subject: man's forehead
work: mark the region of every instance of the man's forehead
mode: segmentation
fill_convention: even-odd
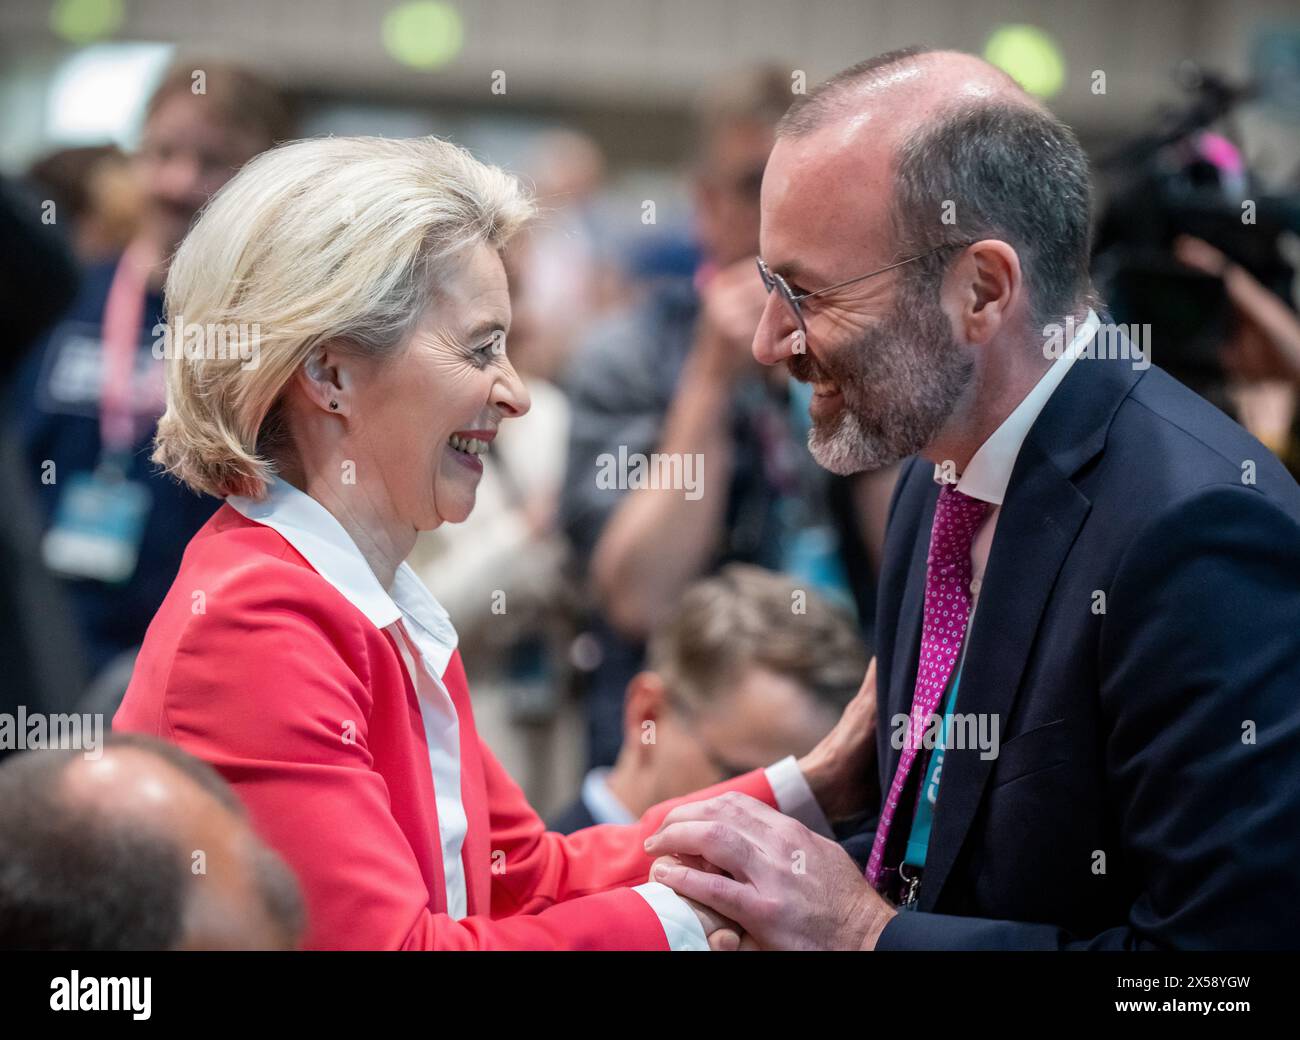
[[[814,254],[836,255],[844,248],[862,250],[866,242],[888,234],[892,175],[890,145],[885,141],[846,140],[839,124],[800,137],[782,138],[777,143],[768,164],[763,186],[760,240],[763,256],[774,269],[794,278],[818,273]]]

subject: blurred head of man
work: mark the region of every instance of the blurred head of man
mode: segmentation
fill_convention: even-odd
[[[746,565],[734,564],[688,588],[674,617],[651,636],[646,670],[634,677],[627,688],[624,712],[624,745],[607,781],[608,789],[636,816],[650,806],[810,750],[830,730],[863,681],[867,660],[858,634],[847,614],[787,577]]]
[[[753,345],[756,358],[768,364],[786,360],[792,376],[813,386],[811,448],[820,464],[839,474],[876,469],[918,452],[936,461],[960,458],[962,445],[980,444],[1048,366],[1040,327],[1087,312],[1090,197],[1087,160],[1073,133],[1000,71],[975,57],[951,52],[904,51],[883,55],[842,72],[798,101],[781,122],[763,183],[761,249],[768,267],[783,276],[796,296],[855,281],[800,303],[804,327],[780,292],[771,292]]]
[[[303,929],[304,911],[295,878],[277,855],[256,837],[237,797],[213,769],[177,748],[141,736],[113,734],[96,760],[74,751],[27,751],[0,764],[0,949],[57,950],[188,949],[192,950],[293,949]]]
[[[166,74],[147,106],[137,164],[145,199],[144,232],[164,256],[168,256],[183,239],[200,208],[250,159],[288,136],[291,128],[287,107],[278,92],[262,79],[241,67],[221,62],[195,61],[178,64]]]
[[[721,268],[758,253],[759,203],[764,168],[773,144],[775,127],[792,100],[792,81],[787,70],[766,66],[744,70],[711,86],[701,95],[697,107],[697,165],[694,182],[696,233],[702,251],[710,261]]]

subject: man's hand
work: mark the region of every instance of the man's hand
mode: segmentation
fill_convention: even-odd
[[[793,819],[748,796],[730,792],[710,800],[679,806],[666,816],[659,830],[646,841],[646,852],[657,857],[650,876],[674,889],[679,895],[709,907],[734,922],[763,949],[814,950],[873,949],[883,929],[896,912],[871,886],[842,847],[813,833]],[[689,857],[700,857],[726,873],[714,873],[686,865]]]
[[[876,682],[876,660],[871,658],[861,689],[845,709],[839,722],[813,750],[799,760],[798,764],[823,812],[832,822],[849,818],[873,806],[868,804],[875,791],[871,779],[875,767],[876,751],[874,738],[877,721]]]
[[[682,896],[683,900],[696,915],[705,933],[710,949],[715,952],[731,952],[741,948],[743,937],[739,926],[729,919],[709,907],[687,897]],[[694,869],[709,872],[717,869],[699,857],[687,856],[679,857],[665,857],[665,861],[676,865],[689,866]]]

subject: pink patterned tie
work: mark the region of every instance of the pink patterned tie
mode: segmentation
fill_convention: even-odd
[[[930,716],[934,714],[959,657],[970,615],[971,547],[975,535],[988,510],[989,503],[969,497],[948,483],[940,491],[935,510],[928,555],[921,644],[908,734],[890,790],[883,805],[866,872],[869,883],[882,892],[882,861],[890,828]]]

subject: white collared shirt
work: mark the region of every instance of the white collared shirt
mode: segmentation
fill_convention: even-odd
[[[993,505],[971,544],[972,575],[971,590],[971,626],[1001,507],[1020,451],[1026,437],[1051,396],[1063,380],[1080,353],[1096,333],[1099,326],[1098,316],[1090,309],[1084,322],[1079,326],[1069,344],[1012,412],[975,452],[957,482],[956,490]]]
[[[447,613],[405,562],[397,569],[391,590],[385,590],[346,530],[322,504],[285,481],[272,480],[262,501],[232,495],[226,502],[247,518],[276,530],[327,580],[378,628],[388,631],[398,648],[416,690],[429,752],[446,888],[447,912],[456,920],[467,915],[467,883],[461,854],[468,823],[461,796],[460,738],[457,713],[442,678],[459,640]]]
[[[607,767],[598,767],[589,771],[584,778],[580,795],[582,803],[596,824],[611,824],[622,825],[636,822],[636,817],[627,809],[610,788],[607,781],[612,769]]]
[[[467,914],[467,884],[461,855],[468,824],[461,796],[460,744],[457,711],[441,678],[457,646],[458,637],[448,615],[406,562],[397,569],[391,589],[386,591],[343,526],[322,504],[283,480],[272,480],[262,501],[232,495],[225,501],[246,518],[274,529],[375,626],[391,634],[415,685],[428,746],[437,811],[449,915],[458,920]],[[672,950],[708,950],[707,941],[696,914],[670,888],[655,881],[634,887],[658,916]],[[794,758],[790,756],[765,770],[779,809],[826,837],[831,830]]]

